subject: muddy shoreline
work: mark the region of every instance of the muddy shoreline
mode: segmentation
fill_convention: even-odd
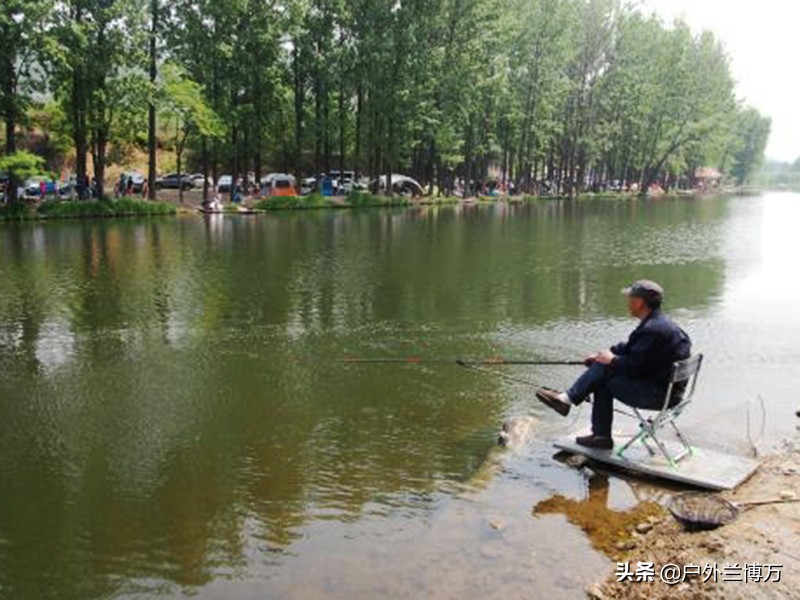
[[[737,520],[729,525],[707,532],[686,532],[665,510],[627,525],[607,553],[615,562],[608,576],[586,588],[588,597],[596,599],[616,599],[639,600],[718,598],[764,599],[773,598],[800,598],[800,502],[753,507],[742,511]],[[800,440],[784,442],[782,447],[763,459],[759,470],[735,491],[722,494],[725,498],[734,502],[778,498],[800,498]],[[660,579],[660,572],[664,565],[678,565],[682,569],[679,582],[669,585]],[[638,580],[645,579],[638,563],[653,563],[655,576],[652,582]],[[625,569],[634,573],[632,579],[617,574],[621,563],[630,566]],[[685,565],[698,565],[700,574],[696,576],[692,567],[687,577]]]

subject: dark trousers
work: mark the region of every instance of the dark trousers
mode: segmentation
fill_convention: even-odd
[[[593,395],[592,416],[592,433],[600,437],[611,437],[613,418],[613,402],[615,398],[628,406],[649,410],[661,410],[666,392],[666,387],[645,379],[633,379],[620,374],[615,374],[608,366],[596,363],[590,366],[566,392],[574,404],[579,404],[587,399],[589,395]]]

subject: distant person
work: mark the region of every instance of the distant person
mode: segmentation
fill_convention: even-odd
[[[145,179],[142,184],[141,188],[141,192],[142,200],[146,200],[148,197],[149,187],[149,183],[147,179]]]
[[[223,212],[223,206],[220,195],[216,194],[213,198],[207,198],[202,201],[201,205],[204,210],[211,212]]]
[[[536,395],[539,400],[563,416],[568,415],[572,406],[581,404],[592,394],[592,434],[576,438],[576,443],[589,448],[612,449],[613,402],[615,398],[628,406],[648,410],[660,410],[663,405],[673,365],[677,361],[689,358],[691,354],[691,341],[688,335],[661,311],[664,293],[663,288],[653,281],[640,280],[623,290],[631,315],[641,321],[627,341],[586,357],[587,369],[567,391],[560,392],[547,388],[538,389]],[[674,388],[670,405],[674,405],[681,401],[685,386],[678,385]]]
[[[134,185],[132,176],[128,176],[127,178],[126,185],[126,196],[129,197],[133,195],[133,189]]]
[[[453,175],[449,169],[444,173],[444,177],[442,179],[442,189],[439,190],[439,196],[441,196],[443,191],[446,197],[453,196]]]
[[[47,189],[47,184],[46,180],[42,179],[39,183],[39,191],[40,199],[44,200],[46,195]]]
[[[125,182],[125,178],[124,174],[120,174],[119,178],[116,185],[114,189],[116,198],[120,198],[123,194]]]

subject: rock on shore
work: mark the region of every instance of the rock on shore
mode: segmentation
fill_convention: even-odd
[[[634,548],[621,548],[617,560],[629,563],[634,573],[639,562],[655,562],[655,582],[617,581],[616,567],[606,579],[587,588],[587,597],[638,600],[717,598],[740,598],[750,600],[800,598],[800,502],[752,507],[742,512],[734,523],[710,532],[687,533],[673,519],[667,518],[651,527],[649,523],[636,528],[640,536]],[[800,497],[800,448],[791,443],[781,451],[765,459],[758,472],[734,492],[723,495],[734,502],[764,499]],[[703,582],[703,577],[694,577],[671,586],[659,580],[658,574],[661,567],[666,564],[687,565],[716,565],[721,572],[717,582]],[[779,582],[764,582],[723,580],[725,574],[744,571],[744,565],[781,565]],[[736,569],[724,570],[729,565],[737,565]]]

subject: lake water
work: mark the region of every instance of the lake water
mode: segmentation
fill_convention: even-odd
[[[796,261],[800,195],[770,194],[761,197],[643,201],[548,201],[534,204],[301,213],[258,217],[183,218],[147,221],[96,221],[0,225],[0,598],[293,598],[302,599],[582,597],[584,586],[613,567],[596,535],[587,536],[581,510],[602,516],[625,514],[644,500],[664,501],[669,489],[601,473],[590,479],[553,459],[552,439],[586,428],[588,410],[563,420],[539,406],[526,384],[449,365],[358,366],[341,364],[343,356],[514,357],[570,359],[624,338],[633,325],[618,290],[635,278],[655,278],[668,289],[667,309],[692,335],[707,359],[695,407],[685,415],[687,431],[704,443],[739,452],[775,445],[794,432],[800,384],[800,291]],[[505,417],[530,413],[539,419],[533,444],[519,452],[498,452],[494,432]],[[579,371],[573,367],[503,367],[500,372],[532,383],[565,386]],[[562,500],[553,511],[533,507],[555,495]]]

